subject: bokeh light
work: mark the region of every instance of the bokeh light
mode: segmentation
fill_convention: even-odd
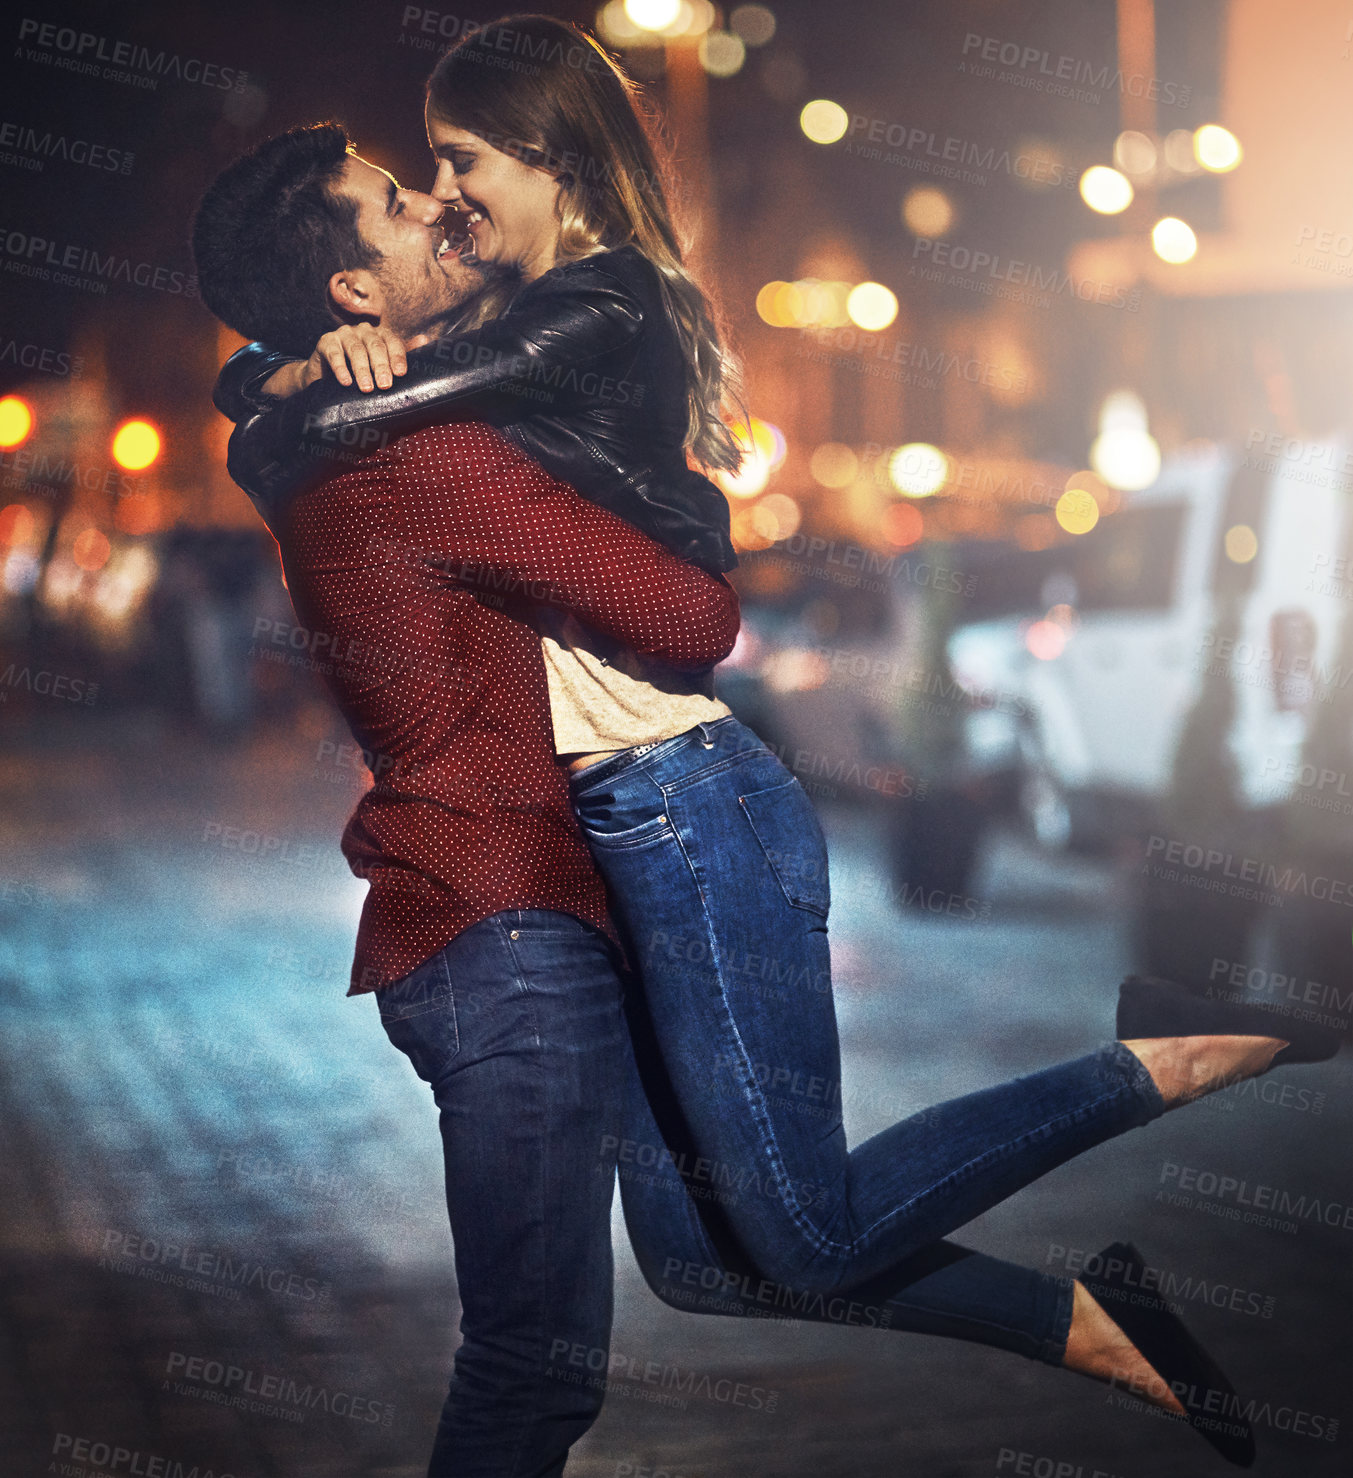
[[[797,291],[792,284],[779,280],[774,280],[767,283],[759,290],[755,302],[757,312],[763,321],[774,327],[792,327],[793,321],[789,311],[787,298],[782,296],[792,291]]]
[[[762,680],[770,691],[781,694],[816,690],[825,684],[831,672],[828,660],[820,654],[804,647],[786,647],[770,653],[762,664],[761,671]]]
[[[766,487],[772,472],[785,455],[785,440],[778,428],[752,416],[747,422],[737,423],[730,428],[743,452],[742,462],[736,471],[717,471],[714,479],[725,493],[734,498],[747,499],[757,497]]]
[[[1161,455],[1157,442],[1145,428],[1125,427],[1104,431],[1092,444],[1090,458],[1094,470],[1112,487],[1124,491],[1139,491],[1151,485],[1160,473]]]
[[[658,32],[670,27],[678,18],[681,8],[681,0],[624,0],[623,8],[626,16],[640,30]]]
[[[798,326],[828,328],[843,327],[851,320],[847,305],[852,285],[842,281],[823,281],[815,279],[804,279],[795,284],[800,293]]]
[[[1044,661],[1054,660],[1061,656],[1068,642],[1068,632],[1065,626],[1053,620],[1043,619],[1031,624],[1025,634],[1026,649],[1037,659]]]
[[[943,190],[928,186],[911,189],[903,198],[901,209],[903,222],[914,235],[924,238],[940,237],[951,228],[955,219],[954,206]]]
[[[764,45],[774,37],[776,29],[775,16],[769,8],[760,4],[740,4],[732,10],[729,23],[732,30],[738,34],[747,45],[754,47]]]
[[[788,495],[780,493],[770,493],[756,503],[751,510],[750,524],[760,536],[768,538],[772,543],[789,538],[798,530],[801,522],[801,511],[797,503]]]
[[[1180,264],[1191,260],[1196,254],[1198,246],[1197,238],[1191,227],[1178,217],[1163,217],[1152,229],[1152,247],[1162,260],[1174,264]]]
[[[778,468],[784,461],[787,450],[786,439],[778,426],[756,417],[750,417],[748,427],[752,446],[760,456],[764,457],[772,470]]]
[[[865,282],[857,285],[849,293],[846,300],[846,310],[850,320],[862,329],[877,331],[885,328],[896,319],[899,307],[896,295],[886,287],[876,282]]]
[[[919,542],[925,532],[925,522],[921,510],[912,503],[894,503],[884,509],[880,518],[880,525],[883,536],[895,548],[907,548]]]
[[[1180,128],[1171,131],[1164,139],[1163,152],[1167,166],[1176,173],[1184,175],[1196,175],[1201,168],[1195,152],[1194,133],[1185,128]]]
[[[1099,522],[1100,512],[1097,502],[1089,491],[1078,487],[1072,487],[1063,492],[1058,501],[1054,511],[1057,522],[1063,530],[1074,535],[1086,534]]]
[[[1094,500],[1101,514],[1110,514],[1117,511],[1122,501],[1121,492],[1110,487],[1097,473],[1090,469],[1081,469],[1071,475],[1063,486],[1065,491],[1080,490],[1090,495]],[[1102,425],[1100,429],[1110,429]],[[1145,423],[1143,419],[1142,426],[1144,430]]]
[[[810,457],[809,470],[814,479],[824,487],[831,489],[844,488],[854,481],[859,471],[859,461],[853,450],[845,444],[834,442],[825,442],[816,447]]]
[[[1246,564],[1252,561],[1258,553],[1259,544],[1257,536],[1253,528],[1244,524],[1237,524],[1228,529],[1224,536],[1224,547],[1227,558],[1232,562],[1238,564]]]
[[[141,471],[152,465],[159,457],[162,444],[159,432],[151,423],[137,418],[123,423],[115,433],[112,443],[112,456],[119,466],[129,471]]]
[[[34,423],[33,413],[27,402],[17,395],[9,395],[0,400],[0,448],[12,448],[20,445],[28,438]]]
[[[625,0],[610,0],[597,14],[597,29],[603,39],[612,46],[623,46],[637,43],[652,44],[655,40],[653,33],[641,28],[634,23],[627,12]]]
[[[930,444],[917,442],[904,445],[893,452],[888,461],[888,474],[893,486],[907,497],[924,497],[933,495],[943,487],[949,476],[949,460],[940,449]]]
[[[1118,170],[1102,165],[1095,165],[1084,171],[1079,182],[1079,191],[1084,202],[1093,210],[1099,213],[1109,215],[1120,213],[1130,205],[1134,197],[1133,187],[1127,177]]]
[[[0,510],[0,545],[21,545],[31,541],[38,525],[30,509],[22,503],[14,503]]]
[[[837,142],[844,136],[849,124],[849,118],[845,110],[836,102],[824,99],[816,99],[805,105],[800,114],[800,127],[805,136],[815,143],[827,145]]]
[[[843,327],[851,321],[847,305],[853,287],[848,282],[804,279],[793,283],[776,280],[765,284],[756,295],[756,310],[763,321],[774,327],[825,328]]]
[[[1155,143],[1148,135],[1136,130],[1126,130],[1118,135],[1114,145],[1114,161],[1118,168],[1129,176],[1149,177],[1155,170],[1157,163],[1157,152]]]
[[[1221,125],[1207,124],[1198,128],[1193,135],[1194,155],[1203,168],[1215,173],[1225,173],[1237,167],[1242,161],[1243,151],[1237,137]]]
[[[76,565],[81,569],[88,572],[94,572],[103,568],[108,561],[111,551],[110,541],[102,531],[92,526],[82,531],[75,539],[72,551],[72,557]]]
[[[746,46],[741,37],[733,33],[724,31],[710,31],[701,37],[698,46],[699,59],[705,71],[712,76],[722,78],[734,76],[743,67],[746,57]]]

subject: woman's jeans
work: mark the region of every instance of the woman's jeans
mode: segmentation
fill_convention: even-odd
[[[1118,1042],[1082,1058],[934,1106],[848,1150],[842,1128],[839,1048],[830,981],[827,858],[818,818],[798,782],[745,725],[727,717],[651,748],[602,761],[573,777],[572,800],[641,982],[626,1001],[638,1072],[631,1079],[626,1135],[617,1149],[627,1225],[647,1280],[666,1301],[694,1310],[871,1322],[983,1341],[1055,1363],[1062,1357],[1071,1314],[1071,1284],[943,1244],[940,1239],[1068,1159],[1163,1112],[1163,1101],[1141,1062]]]

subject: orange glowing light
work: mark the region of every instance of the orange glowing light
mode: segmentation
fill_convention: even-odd
[[[909,548],[920,540],[924,531],[924,518],[919,508],[911,503],[895,503],[884,509],[880,519],[883,535],[894,548]]]
[[[31,407],[18,395],[9,395],[0,400],[0,448],[11,448],[19,446],[27,439],[33,427],[34,419]]]
[[[91,527],[84,530],[75,540],[72,553],[74,561],[78,567],[90,573],[102,569],[110,557],[111,551],[110,541],[99,529]]]
[[[160,456],[162,445],[160,433],[150,422],[139,419],[125,421],[116,431],[112,443],[112,455],[119,466],[129,471],[141,471],[150,467]]]
[[[0,545],[14,545],[27,543],[31,539],[36,528],[36,521],[30,510],[23,504],[15,503],[0,510]]]
[[[151,493],[134,493],[123,497],[119,502],[114,515],[116,527],[122,532],[132,535],[144,535],[157,529],[161,522],[159,500]]]

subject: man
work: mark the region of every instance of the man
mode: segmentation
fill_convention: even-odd
[[[431,1459],[429,1475],[554,1476],[600,1409],[600,1389],[547,1375],[552,1350],[607,1350],[611,1315],[610,1209],[628,1041],[604,895],[569,808],[566,772],[554,760],[546,676],[531,607],[553,603],[640,653],[677,666],[703,667],[727,654],[737,630],[734,593],[555,481],[489,427],[467,424],[422,430],[345,464],[331,480],[265,512],[278,541],[296,616],[330,659],[329,683],[355,737],[380,772],[350,821],[342,845],[354,872],[369,879],[349,994],[375,989],[384,1029],[431,1087],[439,1107],[464,1335]],[[307,353],[323,331],[346,319],[384,324],[406,339],[436,332],[480,283],[444,244],[440,205],[352,154],[342,129],[324,124],[273,138],[225,172],[206,194],[193,227],[203,299],[232,328],[288,351]],[[681,609],[680,631],[661,612]]]

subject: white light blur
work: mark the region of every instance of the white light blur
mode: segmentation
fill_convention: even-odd
[[[652,32],[661,31],[671,26],[679,17],[681,6],[680,0],[624,0],[623,8],[626,16],[640,30]]]
[[[1102,165],[1096,165],[1087,169],[1082,175],[1079,182],[1079,192],[1084,202],[1093,210],[1099,213],[1109,215],[1120,213],[1130,205],[1134,197],[1133,187],[1127,177],[1118,170]]]
[[[1090,450],[1091,466],[1108,485],[1121,491],[1139,491],[1151,485],[1158,477],[1161,465],[1161,456],[1158,444],[1147,430],[1124,428],[1103,432],[1093,443]]]
[[[1243,151],[1237,137],[1222,125],[1206,124],[1197,129],[1193,136],[1194,153],[1197,160],[1205,169],[1217,173],[1229,172],[1242,162]]]
[[[949,460],[939,448],[927,443],[911,443],[898,448],[888,460],[888,474],[894,488],[905,496],[919,498],[933,495],[943,487],[949,475]]]
[[[857,285],[850,292],[846,300],[846,310],[852,322],[862,329],[876,331],[885,328],[896,319],[899,307],[898,300],[893,292],[881,284],[873,282],[865,282]]]
[[[1152,246],[1157,255],[1163,260],[1172,264],[1181,264],[1190,260],[1196,255],[1198,247],[1197,237],[1190,226],[1179,217],[1163,217],[1152,229]]]
[[[1118,168],[1128,175],[1137,176],[1150,176],[1157,166],[1157,152],[1155,143],[1148,135],[1136,130],[1126,130],[1118,135],[1114,145],[1114,161]]]

